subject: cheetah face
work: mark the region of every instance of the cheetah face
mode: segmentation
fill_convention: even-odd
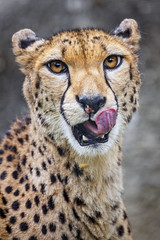
[[[22,30],[13,36],[13,49],[22,70],[26,74],[26,79],[24,85],[24,94],[29,104],[32,113],[36,116],[39,123],[49,135],[53,134],[56,141],[60,141],[64,138],[68,140],[73,149],[80,154],[103,154],[108,151],[115,142],[122,131],[127,119],[131,117],[133,110],[133,101],[129,101],[125,100],[125,94],[134,86],[134,82],[139,80],[136,55],[134,52],[137,49],[139,37],[136,21],[125,19],[111,36],[99,30],[83,30],[63,32],[54,36],[49,40],[44,40],[37,37],[33,31],[27,29]],[[123,110],[125,105],[126,111]],[[133,73],[135,77],[133,80]]]

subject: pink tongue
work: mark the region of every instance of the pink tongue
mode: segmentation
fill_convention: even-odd
[[[96,135],[102,135],[106,134],[115,126],[116,122],[116,110],[115,110],[111,108],[112,109],[108,109],[103,111],[96,117],[96,122],[95,120],[97,127],[89,121],[88,121],[84,123],[85,127],[87,127],[90,131]]]

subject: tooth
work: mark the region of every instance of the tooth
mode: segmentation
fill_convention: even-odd
[[[104,139],[105,136],[103,135],[101,135],[100,138]]]
[[[82,138],[83,141],[87,141],[89,139],[83,135]]]

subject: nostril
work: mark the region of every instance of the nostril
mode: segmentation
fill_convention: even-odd
[[[83,95],[79,97],[77,94],[76,99],[79,104],[80,102],[81,107],[88,113],[88,108],[89,110],[89,112],[93,112],[95,113],[101,108],[105,105],[106,101],[106,98],[99,94],[98,95],[90,96]]]

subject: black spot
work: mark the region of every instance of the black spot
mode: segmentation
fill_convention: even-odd
[[[47,234],[47,229],[45,225],[43,225],[41,230],[44,236],[45,235]]]
[[[89,216],[87,216],[90,223],[95,224],[95,219],[93,217]]]
[[[32,189],[35,193],[37,190],[34,184],[32,185]]]
[[[70,162],[67,162],[66,164],[66,168],[67,170],[70,169],[71,165]]]
[[[129,72],[130,76],[130,80],[134,79],[133,78],[132,70],[132,66],[130,64],[130,68]]]
[[[118,227],[117,230],[119,236],[122,237],[124,234],[124,227],[122,225]]]
[[[64,156],[65,154],[65,150],[60,147],[57,147],[58,152],[60,156]]]
[[[4,153],[4,152],[1,148],[0,150],[0,155],[3,155]]]
[[[22,222],[21,224],[20,222],[20,230],[23,231],[27,231],[28,229],[28,224],[26,222]]]
[[[19,182],[21,184],[25,183],[23,182],[25,181],[23,177],[22,177]]]
[[[13,196],[18,196],[19,194],[19,190],[16,190],[13,194],[15,195]]]
[[[44,155],[43,150],[42,152],[41,147],[38,148],[38,149],[41,155]]]
[[[34,201],[36,205],[37,206],[38,206],[40,201],[39,202],[39,197],[37,196],[35,196]]]
[[[10,226],[8,225],[6,226],[6,230],[10,235],[12,232],[12,230]]]
[[[78,215],[74,207],[73,206],[72,210],[74,217],[79,221],[80,221],[80,217]]]
[[[78,166],[78,164],[75,164],[73,168],[74,174],[78,177],[82,176],[83,174],[83,169]]]
[[[50,232],[55,232],[56,230],[56,225],[52,223],[51,224],[50,222],[49,227]]]
[[[133,118],[131,117],[133,116],[128,116],[127,119],[128,124],[131,120]]]
[[[0,164],[2,164],[3,158],[0,158]]]
[[[7,172],[5,171],[3,171],[0,176],[0,179],[3,180],[6,178],[7,174]]]
[[[48,211],[47,207],[44,203],[44,205],[42,205],[42,211],[44,215],[46,215]]]
[[[39,177],[41,174],[38,168],[36,168],[36,175]]]
[[[58,180],[62,183],[63,183],[63,180],[59,172],[57,175]]]
[[[68,240],[68,239],[67,235],[63,234],[61,237],[62,240]]]
[[[48,163],[51,165],[51,160],[49,159],[47,159]]]
[[[27,159],[25,155],[22,159],[22,163],[25,167]]]
[[[117,218],[115,218],[112,220],[112,224],[115,225],[117,222]]]
[[[81,199],[77,197],[76,196],[75,201],[77,206],[81,206],[85,205],[84,201]]]
[[[62,51],[62,56],[63,58],[66,51],[66,48],[63,48]]]
[[[17,139],[20,144],[23,145],[24,141],[23,138],[19,138]]]
[[[8,155],[6,159],[7,159],[8,162],[12,162],[14,158],[13,155]]]
[[[17,217],[13,216],[9,218],[11,219],[9,220],[11,224],[14,224],[16,222],[16,218]]]
[[[38,214],[35,214],[34,217],[34,222],[37,223],[39,222],[40,218]]]
[[[18,175],[19,175],[17,171],[15,171],[12,173],[12,177],[15,179],[18,179]]]
[[[45,192],[45,184],[41,184],[41,189],[40,190],[43,195]]]
[[[25,121],[27,125],[31,124],[31,118],[29,117],[27,117],[26,116]]]
[[[30,185],[27,183],[25,186],[25,190],[28,191],[30,189]]]
[[[8,194],[12,192],[13,188],[11,186],[7,186],[5,189],[6,193],[8,193]]]
[[[52,174],[51,173],[50,178],[52,184],[56,182],[56,178],[54,174]]]
[[[25,136],[25,140],[28,141],[29,139],[29,137],[27,133]]]
[[[127,29],[123,32],[118,32],[120,33],[116,34],[117,36],[125,38],[129,38],[131,35],[131,30],[129,28]]]
[[[115,210],[120,207],[118,206],[120,205],[116,204],[111,207],[113,211],[114,210]]]
[[[68,224],[69,231],[72,231],[73,228],[71,223]]]
[[[125,221],[127,219],[127,215],[125,211],[123,211],[123,217]]]
[[[82,240],[81,235],[81,230],[79,229],[77,229],[76,238],[76,240]]]
[[[20,240],[18,238],[14,237],[13,236],[12,240]]]
[[[28,199],[26,203],[26,208],[29,209],[31,208],[32,204],[30,200]]]
[[[38,93],[35,93],[35,98],[38,98]]]
[[[11,146],[10,149],[10,151],[14,152],[12,153],[17,153],[17,147],[15,146]]]
[[[24,218],[25,217],[25,213],[23,212],[20,214],[21,218]]]
[[[133,112],[137,112],[135,111],[137,110],[135,106],[132,110]]]
[[[37,81],[35,87],[36,85],[36,89],[39,89],[40,85],[40,81]]]
[[[2,202],[5,206],[7,203],[7,201],[5,197],[2,197]]]
[[[99,211],[95,211],[95,214],[96,218],[101,218],[102,216],[101,212]]]
[[[19,205],[20,205],[18,201],[14,201],[12,204],[12,209],[16,211],[17,210],[19,209]]]
[[[52,196],[51,196],[48,201],[48,206],[50,210],[53,210],[55,206],[54,203]]]
[[[133,95],[131,95],[130,98],[130,102],[133,103],[134,99]]]
[[[44,162],[42,162],[42,168],[45,170],[47,170],[46,163]]]
[[[38,107],[42,108],[40,107],[42,107],[42,103],[40,102],[38,102]]]
[[[63,225],[66,221],[65,214],[60,212],[59,215],[59,220]]]
[[[63,196],[66,202],[68,203],[70,201],[69,198],[67,191],[64,189],[63,192]]]
[[[17,171],[20,172],[22,171],[20,164],[18,164],[17,167]]]
[[[38,240],[36,236],[32,235],[29,239],[30,240]]]
[[[6,219],[6,216],[4,211],[1,207],[0,209],[0,218],[4,219],[5,217]]]
[[[128,231],[129,236],[131,233],[131,229],[129,225],[127,229]]]

